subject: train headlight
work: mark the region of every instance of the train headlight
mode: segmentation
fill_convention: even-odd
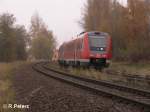
[[[105,50],[103,49],[105,48],[100,48],[101,51]]]

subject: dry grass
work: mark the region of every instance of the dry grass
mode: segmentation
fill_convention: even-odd
[[[49,65],[49,67],[56,69],[62,72],[72,73],[70,74],[80,76],[92,78],[99,80],[102,79],[100,80],[105,80],[106,79],[107,80],[106,74],[99,71],[100,70],[90,69],[76,68],[70,67],[66,69],[66,68],[58,66],[59,65],[53,64],[54,65]]]
[[[14,97],[15,99],[15,93],[12,87],[12,77],[15,71],[16,70],[23,64],[25,63],[23,62],[14,62],[12,63],[0,63],[0,112],[10,112],[10,110],[9,109],[5,109],[2,107],[4,103],[5,104],[9,104],[13,103],[11,104],[15,103]],[[15,112],[19,112],[18,110],[14,110]]]
[[[119,62],[111,62],[111,64],[109,68],[102,69],[104,70],[101,72],[97,70],[93,69],[74,68],[70,67],[66,69],[66,68],[61,67],[55,64],[51,65],[48,66],[53,67],[54,67],[55,70],[56,68],[60,71],[64,71],[68,73],[72,73],[70,74],[75,75],[86,77],[87,77],[99,80],[103,80],[112,82],[117,83],[129,84],[134,85],[149,86],[149,82],[141,82],[142,81],[146,81],[145,80],[141,80],[140,82],[137,80],[136,82],[136,79],[131,80],[130,81],[126,75],[130,75],[135,76],[139,75],[144,78],[150,78],[150,64],[146,63],[140,63],[134,64]],[[113,73],[114,70],[114,74],[111,74],[106,71],[111,71]]]
[[[124,72],[130,74],[135,74],[136,76],[136,74],[144,76],[150,76],[150,62],[144,62],[146,63],[142,62],[134,64],[129,63],[117,62],[112,62],[109,68],[107,69],[111,70]]]
[[[94,69],[84,69],[82,68],[78,69],[74,68],[70,68],[70,72],[73,74],[81,76],[89,77],[90,78],[101,79],[101,75],[102,73]]]
[[[119,81],[123,79],[119,76],[109,75],[108,74],[104,72],[100,72],[99,70],[91,69],[81,69],[71,68],[70,71],[73,75],[76,75],[86,77],[92,78],[98,80],[102,80],[114,82],[121,82]]]
[[[148,75],[141,75],[148,73],[150,68],[148,64],[133,65],[125,63],[121,63],[115,62],[115,63],[113,62],[109,68],[106,68],[101,71],[93,69],[74,68],[73,67],[65,68],[56,64],[49,64],[49,67],[57,70],[63,72],[71,74],[69,75],[74,75],[79,76],[86,77],[98,80],[101,80],[118,84],[121,84],[129,86],[137,87],[142,89],[149,90],[150,84],[149,79],[150,74]],[[137,76],[137,71],[141,72],[143,74],[138,74],[141,76]],[[142,72],[142,70],[144,70],[147,72]],[[112,72],[107,72],[110,71]],[[133,79],[132,77],[133,75]],[[131,76],[128,76],[129,75]],[[135,77],[137,78],[134,78]]]

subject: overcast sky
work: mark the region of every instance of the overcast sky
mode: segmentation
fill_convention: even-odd
[[[38,12],[40,16],[48,26],[49,29],[53,31],[57,38],[59,45],[65,41],[71,40],[71,38],[81,32],[82,32],[82,28],[79,26],[78,21],[80,21],[82,16],[82,10],[86,1],[87,0],[0,0],[0,14],[2,14],[4,12],[8,12],[14,14],[17,19],[17,23],[25,25],[27,29],[29,28],[30,24],[30,20],[32,15],[36,12]],[[123,2],[127,0],[119,0]]]

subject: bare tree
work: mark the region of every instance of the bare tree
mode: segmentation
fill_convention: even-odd
[[[53,50],[56,46],[56,42],[53,34],[51,30],[50,32],[47,27],[43,21],[42,18],[41,19],[37,13],[36,14],[32,16],[31,21],[31,25],[30,32],[32,39],[31,48],[31,52],[32,56],[36,59],[43,59],[50,60],[52,58]]]

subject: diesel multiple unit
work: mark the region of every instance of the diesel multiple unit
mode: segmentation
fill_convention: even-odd
[[[108,64],[107,61],[108,60],[112,58],[112,40],[109,34],[102,32],[92,31],[94,32],[84,32],[80,34],[73,40],[62,44],[59,49],[58,54],[58,58],[59,64],[64,65],[82,66],[97,66],[102,67],[100,66],[105,66]]]

